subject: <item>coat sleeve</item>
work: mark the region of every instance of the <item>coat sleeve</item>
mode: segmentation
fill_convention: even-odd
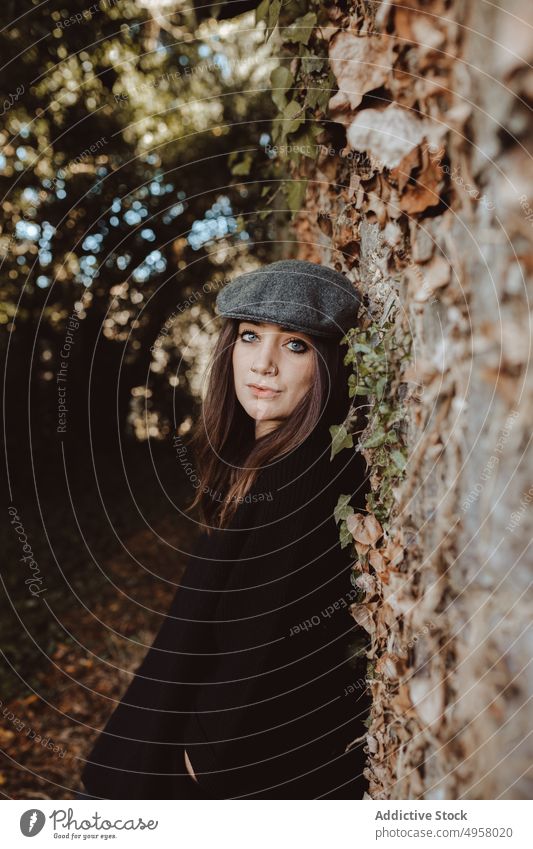
[[[104,799],[153,799],[177,798],[184,771],[182,748],[183,726],[189,714],[194,692],[205,678],[212,660],[211,626],[217,594],[227,577],[226,565],[202,557],[205,540],[203,534],[197,541],[159,632],[126,690],[97,739],[87,758],[82,774],[83,785],[88,793]]]
[[[315,798],[323,789],[328,769],[332,779],[345,745],[365,729],[352,721],[354,712],[342,695],[353,674],[347,649],[358,627],[347,609],[354,599],[348,550],[341,550],[333,512],[339,493],[356,494],[356,505],[363,503],[364,461],[357,455],[340,478],[333,473],[341,467],[325,458],[305,474],[305,486],[274,491],[272,500],[251,513],[253,525],[237,562],[233,564],[215,612],[214,633],[218,653],[205,683],[197,689],[185,731],[185,745],[203,791],[222,798],[256,795],[272,798]]]

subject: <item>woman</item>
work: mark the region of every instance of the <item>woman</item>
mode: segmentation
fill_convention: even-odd
[[[121,701],[90,754],[82,776],[88,794],[104,798],[361,798],[365,789],[363,745],[346,747],[364,734],[368,704],[364,684],[363,634],[348,611],[356,596],[350,580],[351,558],[341,546],[334,511],[340,494],[349,495],[355,511],[364,511],[368,483],[363,456],[352,450],[331,455],[330,425],[342,423],[348,411],[347,373],[339,341],[358,316],[359,295],[342,274],[311,262],[284,259],[238,277],[218,293],[216,304],[224,323],[215,348],[203,408],[189,448],[195,452],[198,490],[190,509],[198,508],[203,528],[162,628]]]

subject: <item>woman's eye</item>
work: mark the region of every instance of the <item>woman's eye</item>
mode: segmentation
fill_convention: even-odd
[[[291,345],[293,344],[301,347],[295,349],[291,348],[295,353],[303,353],[307,350],[308,346],[303,340],[297,339],[291,339],[287,344]]]
[[[244,336],[250,334],[253,336],[255,336],[256,335],[254,331],[250,330],[245,330],[239,333],[239,337],[244,341],[249,341],[244,339]]]

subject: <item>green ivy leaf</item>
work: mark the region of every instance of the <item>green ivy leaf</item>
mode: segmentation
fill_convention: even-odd
[[[320,87],[320,91],[317,100],[317,104],[316,104],[321,111],[325,111],[328,105],[330,99],[333,95],[337,87],[336,80],[332,71],[330,70],[327,77],[324,82]]]
[[[319,100],[321,94],[321,90],[316,86],[311,86],[309,85],[306,90],[306,96],[305,98],[306,102],[306,106],[310,107],[311,109],[315,109]]]
[[[286,105],[282,111],[285,119],[289,119],[283,122],[285,136],[286,134],[295,132],[305,120],[305,114],[304,109],[298,101],[292,100]]]
[[[285,22],[291,22],[302,15],[303,15],[308,5],[308,0],[285,0],[283,7],[283,14]]]
[[[272,87],[271,96],[273,101],[280,111],[284,110],[287,104],[287,99],[286,92],[291,87],[294,82],[294,77],[288,68],[284,66],[279,66],[272,71],[270,78],[270,82]]]
[[[308,54],[305,59],[303,66],[305,70],[308,74],[320,74],[323,70],[328,68],[329,64],[327,60],[323,57],[318,55]]]
[[[330,426],[329,431],[332,437],[330,460],[344,448],[353,447],[353,434],[349,433],[348,432],[344,424],[339,425]]]
[[[307,185],[307,180],[302,180],[298,181],[284,182],[283,186],[287,199],[288,206],[291,211],[291,218],[293,218],[301,208],[306,193]]]
[[[261,0],[260,4],[256,7],[255,12],[255,21],[256,25],[262,20],[266,20],[269,10],[270,4],[270,0]]]
[[[318,154],[318,149],[316,141],[322,130],[316,123],[309,121],[295,134],[291,138],[291,144],[298,149],[289,153],[290,159],[300,160],[301,156],[306,156],[315,160]]]
[[[317,16],[313,11],[308,13],[296,19],[293,24],[282,30],[282,38],[284,42],[297,43],[307,45],[317,21]]]
[[[380,378],[377,382],[376,387],[376,393],[377,398],[381,398],[382,396],[388,381],[388,378],[385,376]]]
[[[391,458],[398,469],[402,472],[404,471],[406,466],[407,460],[406,456],[399,450],[397,449],[391,452]]]
[[[348,494],[348,495],[341,494],[338,499],[336,506],[334,510],[334,517],[337,524],[343,519],[345,519],[350,515],[354,513],[354,509],[348,504],[352,496]]]
[[[245,175],[249,175],[251,167],[253,161],[253,157],[251,153],[247,153],[239,163],[232,167],[232,174],[236,176]]]
[[[343,521],[340,527],[339,537],[340,541],[341,548],[343,549],[348,546],[352,541],[353,543],[353,538],[350,532],[349,532],[345,521]]]
[[[282,4],[282,0],[272,0],[268,7],[267,32],[267,40],[270,38],[278,22],[281,8]]]
[[[387,434],[379,427],[374,434],[362,444],[364,448],[375,448],[383,444],[387,439]]]
[[[361,352],[369,354],[373,354],[374,353],[371,348],[367,345],[360,342],[356,342],[352,344],[352,350],[357,353],[357,352]]]

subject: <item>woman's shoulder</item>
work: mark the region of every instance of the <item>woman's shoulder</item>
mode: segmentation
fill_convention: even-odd
[[[321,421],[308,436],[296,448],[277,459],[261,470],[250,492],[253,502],[260,505],[262,496],[266,504],[278,503],[285,510],[302,505],[311,510],[313,502],[319,502],[316,507],[329,508],[332,499],[336,500],[339,494],[359,495],[358,500],[364,508],[364,495],[369,488],[366,460],[356,448],[345,448],[336,453],[332,453],[332,435],[327,424]]]

